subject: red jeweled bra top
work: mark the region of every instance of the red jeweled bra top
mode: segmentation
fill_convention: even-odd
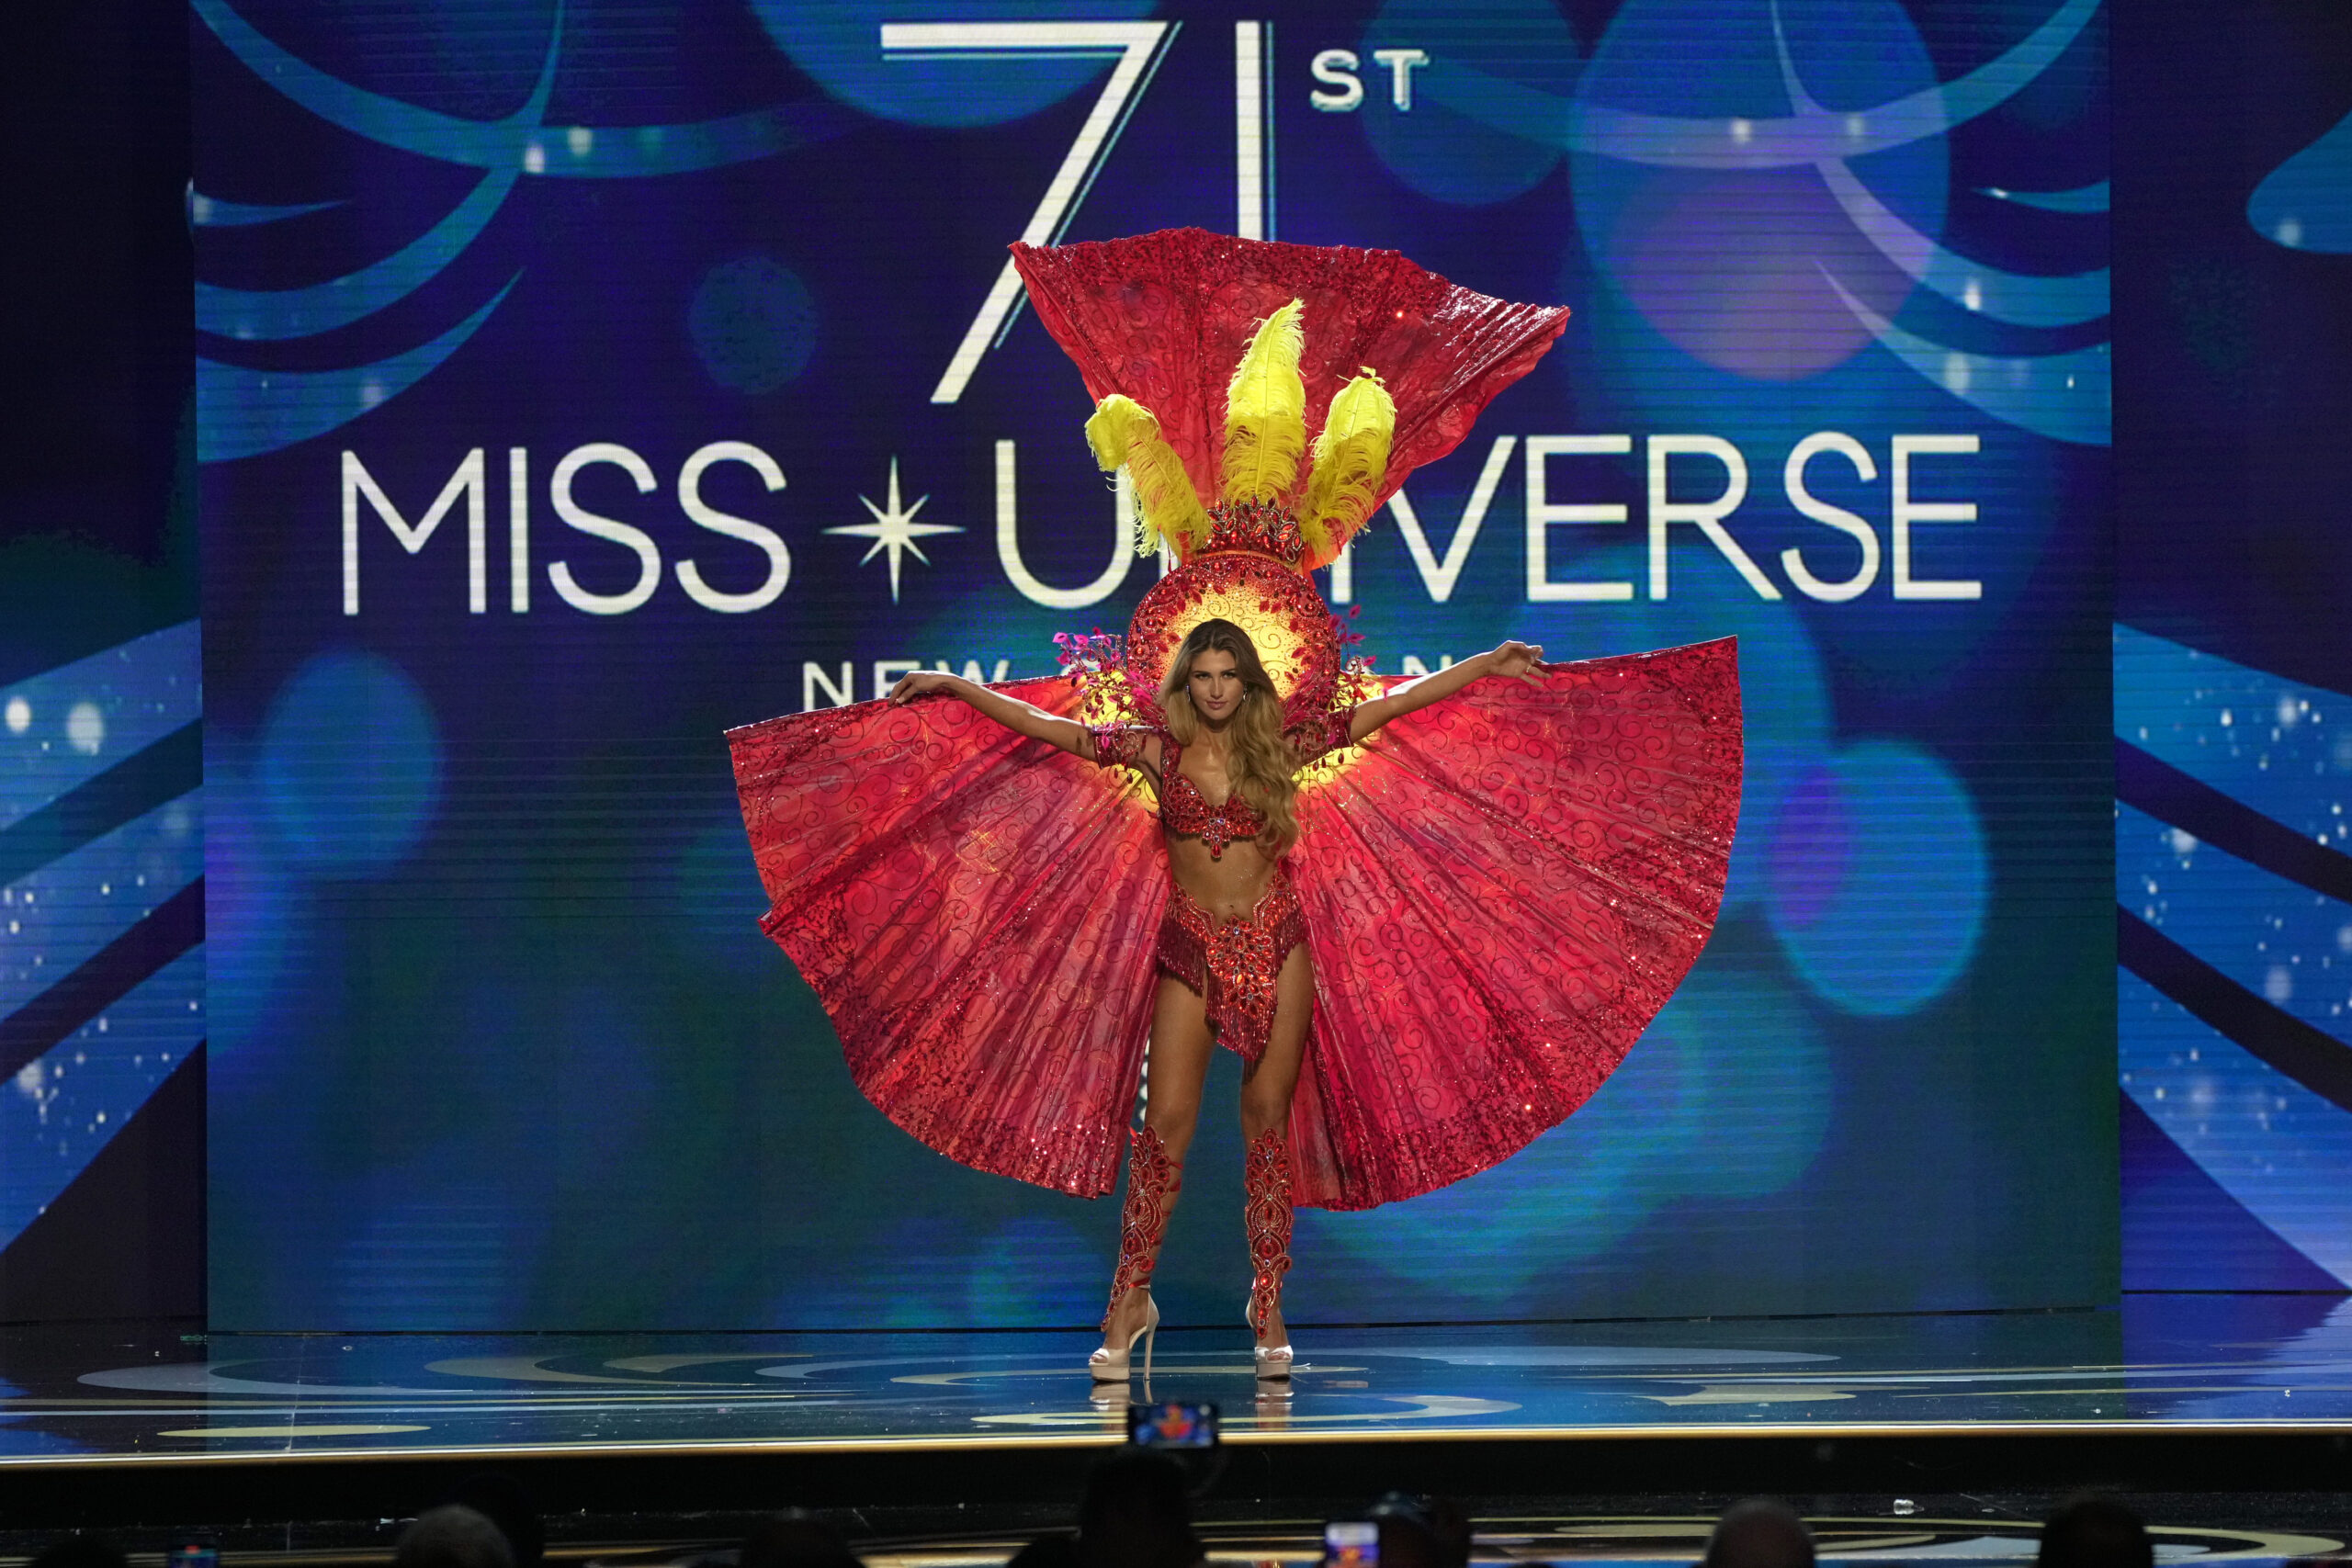
[[[1181,768],[1182,747],[1168,731],[1143,724],[1092,727],[1096,762],[1102,767],[1145,768],[1146,742],[1155,735],[1160,740],[1159,815],[1165,833],[1202,839],[1214,859],[1221,859],[1223,849],[1234,840],[1256,839],[1264,832],[1264,818],[1236,788],[1220,803],[1211,804]],[[1284,732],[1301,768],[1349,742],[1353,708],[1331,710]]]
[[[1226,844],[1237,839],[1255,839],[1264,830],[1264,818],[1235,787],[1222,802],[1212,805],[1181,768],[1181,749],[1172,738],[1162,735],[1160,815],[1163,830],[1172,835],[1200,837],[1214,859],[1220,859]]]

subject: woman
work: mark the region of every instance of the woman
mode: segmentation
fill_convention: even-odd
[[[1736,653],[1729,641],[1557,666],[1519,642],[1406,683],[1341,659],[1340,634],[1310,574],[1333,562],[1413,468],[1457,446],[1486,401],[1530,370],[1561,333],[1566,311],[1476,295],[1389,253],[1273,243],[1176,230],[1126,240],[1013,251],[1039,319],[1077,363],[1097,408],[1085,431],[1098,465],[1127,473],[1142,555],[1175,558],[1119,637],[1066,638],[1062,675],[990,686],[917,672],[883,702],[780,716],[729,734],[746,829],[772,908],[762,921],[824,1004],[859,1089],[899,1127],[958,1163],[1078,1195],[1108,1195],[1127,1153],[1120,1250],[1094,1375],[1114,1382],[1158,1319],[1148,1290],[1191,1139],[1212,1043],[1242,1055],[1250,1318],[1261,1371],[1285,1376],[1293,1359],[1280,1306],[1295,1205],[1359,1211],[1430,1191],[1497,1164],[1577,1110],[1614,1069],[1705,944],[1721,898],[1739,799],[1740,735]],[[1150,1094],[1143,1125],[1130,1126],[1148,1047]]]
[[[1146,1174],[1130,1181],[1121,1254],[1103,1330],[1106,1340],[1089,1363],[1098,1381],[1125,1381],[1133,1344],[1157,1328],[1148,1284],[1196,1122],[1213,1045],[1224,1043],[1245,1060],[1241,1109],[1254,1276],[1247,1308],[1261,1374],[1284,1373],[1294,1359],[1279,1305],[1292,1224],[1284,1141],[1313,1005],[1313,976],[1300,906],[1283,863],[1298,835],[1294,808],[1296,769],[1490,674],[1535,683],[1542,649],[1514,641],[1305,726],[1283,730],[1281,697],[1248,635],[1230,620],[1201,621],[1181,643],[1159,695],[1166,724],[1090,727],[944,671],[917,671],[902,678],[888,698],[899,705],[929,694],[954,697],[1012,730],[1105,767],[1130,766],[1146,774],[1157,794],[1173,886],[1155,956],[1159,972],[1149,1037],[1150,1088],[1137,1154]]]

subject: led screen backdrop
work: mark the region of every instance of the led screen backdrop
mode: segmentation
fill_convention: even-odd
[[[1406,1206],[1302,1219],[1293,1307],[1298,1321],[2000,1306],[2104,1299],[2116,1287],[2104,18],[2086,0],[1636,0],[1283,7],[1277,21],[1195,7],[517,0],[329,6],[196,0],[198,439],[204,529],[213,1322],[221,1327],[560,1327],[1080,1324],[1099,1314],[1116,1212],[960,1169],[895,1132],[854,1093],[814,998],[766,941],[719,734],[768,714],[870,697],[918,662],[994,677],[1050,671],[1056,632],[1120,627],[1158,568],[1120,553],[1119,501],[1085,453],[1080,380],[1022,304],[1003,246],[1190,224],[1292,241],[1393,246],[1463,284],[1576,310],[1561,345],[1324,575],[1381,670],[1430,670],[1516,635],[1569,658],[1737,634],[1750,723],[1746,805],[1725,919],[1684,990],[1589,1109],[1504,1168]],[[1244,1277],[1236,1132],[1216,1117],[1193,1160],[1160,1281],[1177,1320],[1235,1316]]]
[[[2315,1292],[2352,1288],[2352,560],[2339,500],[2352,480],[2352,453],[2337,436],[2352,412],[2343,366],[2352,350],[2352,14],[2307,2],[2227,16],[2169,1],[2137,11],[2116,52],[2127,83],[2114,135],[2127,148],[2121,343],[2137,377],[2118,423],[2128,451],[2118,513],[2159,547],[2121,549],[2115,629],[2119,973],[2126,1289]]]

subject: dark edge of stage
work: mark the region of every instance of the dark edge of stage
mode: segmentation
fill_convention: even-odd
[[[1284,1433],[1236,1437],[1216,1452],[1214,1496],[1222,1504],[1327,1513],[1393,1486],[1465,1498],[1713,1494],[1830,1497],[1969,1493],[2352,1493],[2352,1423],[2113,1423],[1709,1428],[1331,1435]],[[784,1506],[889,1515],[909,1523],[951,1519],[982,1498],[990,1508],[1069,1506],[1107,1438],[1067,1438],[577,1446],[175,1456],[50,1456],[0,1462],[0,1517],[11,1530],[162,1527],[198,1520],[374,1520],[416,1513],[467,1477],[494,1470],[522,1483],[543,1515],[629,1513],[673,1517],[770,1510]]]

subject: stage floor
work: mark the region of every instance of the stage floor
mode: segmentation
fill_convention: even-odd
[[[1289,1387],[1256,1383],[1240,1329],[1162,1329],[1148,1394],[1218,1404],[1228,1444],[1342,1439],[1673,1437],[2167,1427],[2352,1432],[2352,1303],[2318,1297],[2132,1297],[2120,1310],[1822,1318],[1366,1328],[1298,1326],[1303,1359]],[[1094,1337],[1078,1332],[356,1336],[16,1328],[0,1352],[0,1466],[14,1468],[247,1456],[469,1455],[1101,1444],[1120,1435],[1130,1389],[1091,1390],[1082,1368]]]

